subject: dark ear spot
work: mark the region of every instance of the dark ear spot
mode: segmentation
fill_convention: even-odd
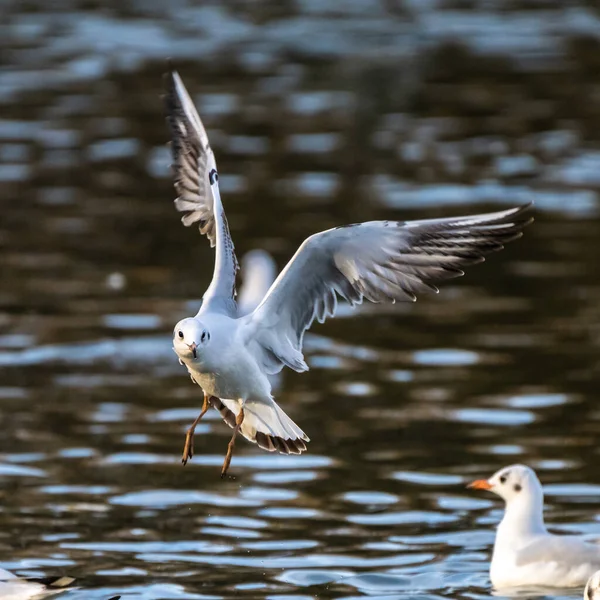
[[[514,485],[514,491],[516,492],[520,492],[522,490],[522,486],[518,483]]]
[[[510,475],[510,471],[505,471],[499,479],[500,483],[502,484],[506,483],[506,482]]]

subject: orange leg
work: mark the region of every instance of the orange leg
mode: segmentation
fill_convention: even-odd
[[[231,462],[233,450],[234,449],[236,437],[243,422],[244,418],[244,411],[242,406],[239,413],[236,418],[236,425],[233,432],[232,437],[228,445],[228,448],[225,460],[223,465],[221,474],[221,478],[224,478],[227,473],[229,467]]]
[[[205,392],[204,397],[203,406],[201,411],[199,415],[188,430],[187,429],[182,459],[182,464],[185,466],[188,460],[192,458],[194,449],[193,438],[195,431],[197,425],[204,415],[208,410],[210,406],[208,397]]]

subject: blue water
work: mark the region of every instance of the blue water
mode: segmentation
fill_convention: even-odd
[[[0,63],[0,245],[0,566],[27,576],[71,575],[79,586],[63,596],[73,600],[207,598],[488,598],[492,593],[487,572],[501,504],[495,497],[465,489],[466,483],[516,461],[533,466],[546,486],[546,520],[554,531],[599,533],[597,451],[600,426],[597,392],[600,311],[598,142],[600,138],[592,64],[597,52],[598,11],[584,5],[561,8],[560,3],[498,11],[486,3],[407,2],[399,9],[382,2],[213,3],[104,3],[100,8],[68,0],[60,4],[7,2],[0,10],[0,48],[9,51],[9,62]],[[238,441],[228,480],[218,478],[230,431],[212,411],[197,428],[194,459],[184,468],[180,462],[184,433],[201,408],[201,396],[171,352],[172,325],[195,310],[212,273],[213,252],[195,230],[184,230],[173,208],[166,129],[160,95],[167,57],[173,58],[203,115],[220,166],[223,196],[238,255],[256,247],[269,250],[282,268],[304,238],[319,229],[367,219],[407,219],[476,212],[536,200],[536,222],[520,241],[413,305],[341,307],[339,318],[312,329],[305,344],[309,373],[285,373],[276,384],[276,399],[311,437],[308,454],[276,457]],[[536,590],[527,595],[579,598],[582,590]]]

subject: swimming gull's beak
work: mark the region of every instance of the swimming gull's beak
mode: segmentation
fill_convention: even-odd
[[[484,490],[488,490],[492,489],[493,486],[487,481],[489,480],[479,479],[481,480],[476,480],[472,482],[467,485],[467,488],[472,489]]]
[[[194,359],[195,358],[197,358],[197,354],[196,349],[197,349],[197,345],[194,341],[193,343],[188,345],[189,349],[192,351]]]

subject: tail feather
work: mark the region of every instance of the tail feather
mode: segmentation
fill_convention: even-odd
[[[305,442],[311,441],[306,435],[273,400],[270,404],[248,400],[244,405],[244,418],[240,431],[245,438],[256,444],[262,449],[272,452],[276,451],[282,454],[300,454],[308,449]],[[210,403],[221,415],[223,419],[231,428],[235,427],[237,414],[239,414],[240,406],[236,401],[219,399],[211,396]]]
[[[298,455],[307,450],[305,442],[301,439],[294,440],[290,439],[285,440],[281,437],[271,436],[258,431],[255,434],[255,442],[260,448],[271,452],[276,451],[283,454],[296,454]]]

